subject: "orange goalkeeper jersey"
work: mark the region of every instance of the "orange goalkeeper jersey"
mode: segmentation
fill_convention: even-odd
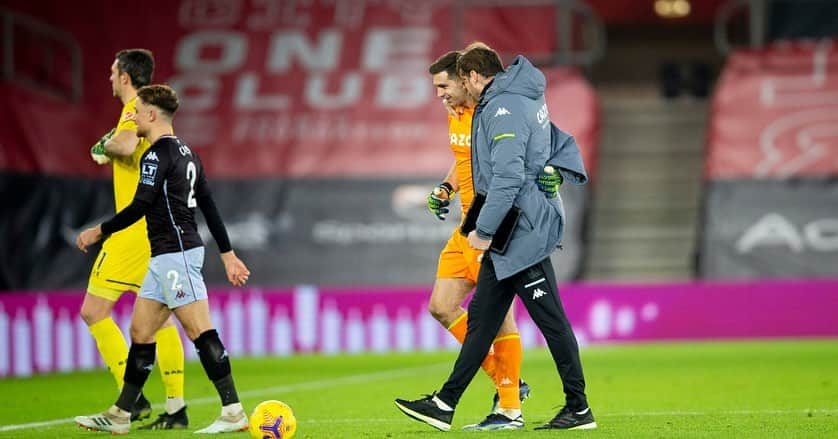
[[[462,217],[463,219],[474,197],[474,193],[472,177],[471,156],[471,128],[474,109],[469,107],[459,107],[457,110],[458,116],[449,114],[448,118],[449,126],[449,130],[450,146],[455,158],[455,171],[458,179],[460,200],[462,205]]]

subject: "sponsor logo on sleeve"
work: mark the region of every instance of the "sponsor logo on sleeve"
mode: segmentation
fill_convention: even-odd
[[[544,126],[549,122],[549,114],[548,109],[546,104],[544,104],[537,112],[536,116],[537,118],[538,123]]]
[[[152,186],[154,185],[157,171],[158,165],[151,163],[147,163],[142,163],[141,175],[140,180],[142,184]]]

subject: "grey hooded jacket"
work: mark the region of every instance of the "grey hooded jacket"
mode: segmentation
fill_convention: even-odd
[[[561,243],[564,221],[564,213],[560,196],[549,200],[536,186],[536,176],[548,163],[556,167],[567,182],[585,185],[587,178],[578,148],[573,138],[551,124],[544,96],[546,77],[523,56],[518,56],[506,70],[498,74],[483,92],[475,110],[472,134],[472,161],[475,190],[486,195],[486,201],[477,219],[477,234],[487,239],[494,235],[507,212],[514,206],[522,211],[505,254],[491,253],[498,280],[507,278],[539,262],[550,255]]]

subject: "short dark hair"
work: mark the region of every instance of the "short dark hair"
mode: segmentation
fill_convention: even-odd
[[[469,47],[459,58],[457,62],[457,68],[459,76],[467,76],[469,72],[474,71],[485,77],[492,77],[504,70],[502,62],[498,54],[486,45],[482,44],[472,43]]]
[[[154,67],[154,60],[152,52],[146,49],[126,49],[116,53],[117,68],[120,72],[124,72],[128,74],[134,87],[139,88],[147,85],[151,83]]]
[[[429,73],[433,75],[443,72],[447,72],[448,76],[453,79],[457,76],[457,62],[461,54],[457,51],[450,51],[440,57],[429,66]]]
[[[175,114],[179,106],[179,102],[177,94],[172,88],[166,85],[156,84],[142,87],[137,91],[137,95],[144,103],[155,106],[171,117]]]

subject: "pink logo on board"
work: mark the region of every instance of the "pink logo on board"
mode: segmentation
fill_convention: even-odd
[[[838,281],[768,281],[748,283],[631,284],[571,284],[560,288],[564,307],[581,344],[661,340],[817,336],[838,336],[838,322],[831,313],[838,308]],[[324,355],[421,351],[456,349],[459,343],[426,312],[430,287],[379,287],[368,289],[320,289],[314,286],[300,286],[293,289],[269,289],[215,290],[210,292],[212,319],[232,356],[286,356],[301,352],[320,353]],[[95,344],[85,324],[77,315],[84,294],[77,292],[12,292],[0,294],[0,376],[26,376],[36,373],[103,367]],[[545,346],[544,340],[519,300],[516,306],[516,318],[525,348]],[[115,306],[115,320],[127,335],[131,316],[130,299],[127,295]],[[806,295],[793,307],[777,305],[787,303],[789,295]],[[197,358],[193,345],[183,338],[187,357]]]

